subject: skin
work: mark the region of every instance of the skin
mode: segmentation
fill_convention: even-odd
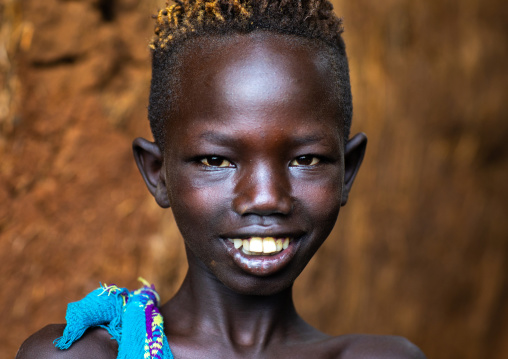
[[[296,313],[292,298],[292,284],[334,227],[340,209],[345,203],[365,152],[366,136],[360,133],[344,144],[333,83],[333,73],[320,48],[306,41],[262,32],[228,37],[216,42],[199,39],[189,43],[182,55],[185,60],[179,74],[184,80],[178,90],[177,109],[168,115],[166,146],[163,152],[153,143],[143,139],[135,139],[133,146],[136,161],[149,190],[161,207],[171,207],[185,243],[189,266],[187,276],[175,297],[161,307],[169,343],[175,358],[425,358],[418,348],[401,337],[354,335],[331,337],[311,327]],[[49,326],[29,338],[21,348],[17,358],[115,358],[117,347],[104,330],[96,329],[90,331],[68,351],[59,352],[50,343],[63,332],[63,326]],[[291,237],[292,241],[288,249],[275,256],[249,256],[231,246],[227,238],[246,238],[253,236]]]

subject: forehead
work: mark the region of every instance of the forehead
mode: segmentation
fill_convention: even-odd
[[[188,41],[178,55],[178,68],[174,73],[178,80],[173,88],[174,97],[168,132],[173,133],[175,129],[182,126],[188,128],[188,121],[219,119],[226,113],[232,113],[243,119],[247,117],[258,118],[269,116],[288,117],[288,121],[295,115],[318,118],[322,112],[328,117],[336,117],[336,125],[339,126],[339,104],[337,100],[335,75],[330,52],[321,45],[317,45],[309,40],[290,35],[281,35],[261,31],[248,34],[198,38]]]

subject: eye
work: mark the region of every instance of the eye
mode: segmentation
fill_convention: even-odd
[[[290,166],[312,166],[316,165],[321,161],[318,157],[310,155],[304,155],[298,157],[294,159],[290,162]]]
[[[201,158],[200,161],[202,164],[208,167],[223,167],[221,168],[228,167],[234,167],[232,163],[226,159],[222,157],[218,156],[209,156]]]

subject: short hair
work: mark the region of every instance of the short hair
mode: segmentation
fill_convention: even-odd
[[[336,80],[335,86],[343,129],[342,133],[345,140],[349,137],[352,115],[352,99],[349,75],[349,69],[344,42],[341,35],[343,31],[342,20],[333,13],[333,5],[327,0],[175,0],[175,4],[166,3],[166,8],[161,9],[154,17],[156,19],[155,34],[149,45],[152,50],[152,75],[148,111],[148,115],[153,136],[158,146],[164,150],[166,120],[174,102],[175,87],[181,79],[176,74],[176,68],[180,66],[182,59],[178,56],[187,41],[199,37],[213,37],[237,34],[246,34],[256,31],[264,31],[301,38],[321,43],[331,54],[332,65]]]

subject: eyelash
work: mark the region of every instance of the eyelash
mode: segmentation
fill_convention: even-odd
[[[210,155],[197,158],[196,161],[203,166],[208,169],[213,168],[235,168],[236,166],[232,162],[221,156]],[[290,161],[289,166],[292,167],[313,167],[323,163],[324,159],[318,156],[310,155],[303,155],[297,157]],[[298,161],[305,161],[310,160],[310,163],[304,164],[299,164]]]
[[[312,167],[317,165],[323,162],[323,159],[317,156],[311,155],[303,155],[291,160],[290,165],[292,167],[298,167],[302,166],[307,167]],[[307,164],[298,164],[299,159],[300,160],[309,160],[310,158],[311,162]]]
[[[212,167],[213,168],[232,168],[236,167],[232,162],[221,156],[215,156],[211,155],[213,156],[205,156],[198,159],[200,163],[204,166],[208,168]],[[218,164],[213,164],[210,162],[214,162],[215,161],[220,161],[220,163]]]

